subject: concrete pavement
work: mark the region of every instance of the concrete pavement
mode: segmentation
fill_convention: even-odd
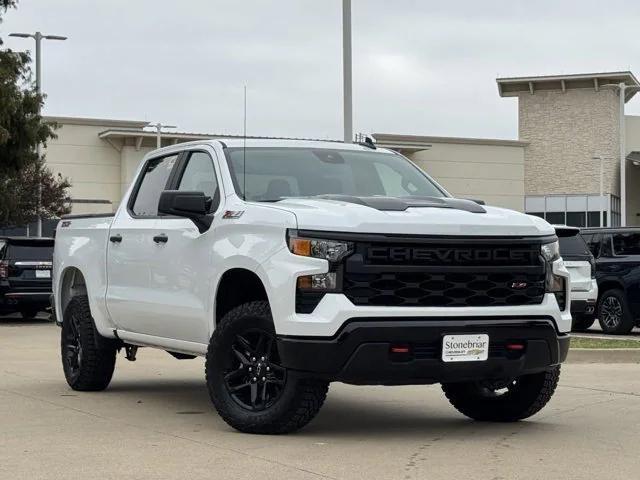
[[[451,408],[438,387],[358,387],[332,384],[327,404],[312,424],[295,435],[272,437],[243,435],[231,430],[211,408],[204,383],[202,359],[177,361],[164,352],[143,348],[134,364],[119,357],[115,377],[107,392],[78,394],[67,387],[61,371],[58,348],[59,329],[49,323],[0,320],[0,478],[55,479],[257,479],[448,479],[636,478],[640,463],[637,446],[640,442],[640,365],[565,365],[557,395],[543,412],[529,420],[515,424],[486,424],[469,421]]]

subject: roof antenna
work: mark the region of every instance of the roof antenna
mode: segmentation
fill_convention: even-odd
[[[243,200],[247,201],[246,200],[246,148],[247,126],[247,88],[245,83],[244,88],[244,107],[243,130]]]

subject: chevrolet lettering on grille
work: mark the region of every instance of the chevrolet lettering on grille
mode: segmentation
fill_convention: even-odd
[[[369,260],[377,262],[387,262],[391,263],[406,262],[413,262],[439,264],[463,264],[481,262],[505,262],[523,264],[531,263],[535,258],[536,253],[530,250],[506,248],[472,248],[436,248],[414,247],[370,247],[367,253]]]

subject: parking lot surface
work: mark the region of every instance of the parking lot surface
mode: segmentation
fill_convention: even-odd
[[[234,432],[212,410],[204,384],[202,359],[177,361],[162,351],[142,349],[135,364],[119,358],[113,382],[106,392],[81,393],[70,390],[63,379],[58,352],[59,329],[47,321],[0,320],[0,478],[61,479],[205,479],[444,479],[637,478],[640,462],[637,446],[640,441],[640,365],[565,365],[558,392],[546,409],[528,421],[512,424],[490,424],[471,422],[451,408],[438,387],[360,387],[332,384],[326,405],[313,423],[297,434],[285,436],[252,436]]]

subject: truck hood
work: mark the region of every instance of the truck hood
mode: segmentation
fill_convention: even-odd
[[[290,212],[295,215],[299,229],[345,232],[425,235],[488,236],[535,236],[552,235],[556,232],[545,220],[507,209],[479,205],[472,201],[456,199],[441,199],[427,197],[415,200],[410,200],[391,197],[353,197],[333,195],[321,197],[303,198],[286,198],[271,205]]]

